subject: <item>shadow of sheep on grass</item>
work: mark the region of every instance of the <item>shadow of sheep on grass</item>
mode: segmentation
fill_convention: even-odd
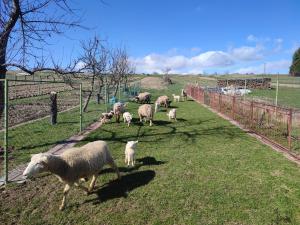
[[[155,176],[155,172],[152,170],[147,170],[143,171],[140,171],[125,175],[122,176],[121,180],[115,180],[108,183],[91,193],[97,195],[97,197],[92,199],[87,200],[83,203],[88,203],[92,202],[92,204],[99,204],[106,201],[116,198],[122,198],[120,197],[126,198],[128,195],[128,193],[135,189],[146,185],[153,180]]]

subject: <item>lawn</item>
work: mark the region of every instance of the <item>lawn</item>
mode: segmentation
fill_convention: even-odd
[[[13,152],[9,156],[9,169],[13,168],[18,164],[26,162],[30,160],[31,154],[48,151],[47,150],[56,144],[80,132],[79,106],[69,111],[60,113],[58,115],[58,123],[54,126],[50,124],[50,118],[45,118],[37,121],[13,128],[9,129],[9,146],[13,146],[14,148]],[[83,128],[87,127],[90,124],[98,120],[101,113],[105,109],[104,105],[99,105],[94,102],[91,102],[86,113],[83,113]],[[4,164],[0,163],[0,174],[3,169],[3,165]],[[1,138],[0,141],[0,146],[3,146],[3,139]],[[3,136],[3,132],[0,132],[1,137]]]
[[[289,107],[298,108],[300,108],[300,100],[299,102],[300,94],[300,88],[284,87],[279,87],[278,94],[278,105]],[[274,88],[274,89],[266,90],[262,90],[256,89],[251,91],[253,92],[248,96],[246,96],[250,98],[254,97],[257,97],[261,99],[265,99],[270,102],[275,103],[276,93],[276,89]]]
[[[129,104],[129,111],[134,113],[135,119],[134,124],[129,128],[123,123],[118,124],[114,122],[107,124],[90,134],[81,144],[96,140],[106,140],[122,174],[122,181],[116,181],[116,175],[109,169],[105,169],[96,184],[97,188],[94,194],[86,196],[79,189],[72,189],[68,197],[66,210],[61,213],[58,209],[62,196],[63,186],[54,175],[45,174],[23,185],[11,184],[0,196],[0,202],[1,224],[118,224],[217,224],[247,224],[251,225],[272,224],[300,224],[300,215],[299,211],[300,203],[300,173],[299,168],[280,154],[259,142],[228,122],[217,116],[193,101],[171,104],[177,108],[178,122],[169,122],[164,110],[155,115],[154,126],[143,125],[138,122],[136,112],[138,105],[134,103]],[[137,152],[137,165],[133,168],[127,168],[124,163],[124,155],[125,143],[129,140],[139,140]],[[169,94],[176,91],[178,85],[165,92]]]

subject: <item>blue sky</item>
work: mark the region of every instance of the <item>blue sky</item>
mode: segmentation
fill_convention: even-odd
[[[100,0],[81,1],[77,0],[74,5],[79,10],[83,17],[83,25],[88,26],[91,30],[79,30],[66,32],[69,38],[61,38],[51,41],[53,45],[49,49],[64,60],[70,56],[74,57],[80,52],[79,41],[88,39],[97,35],[109,41],[112,46],[125,45],[138,72],[160,72],[167,67],[171,68],[174,73],[210,73],[219,72],[262,73],[264,62],[268,73],[287,73],[290,64],[293,51],[300,46],[300,30],[298,25],[300,4],[299,0],[184,0],[154,0],[150,1],[142,0],[105,0],[106,4],[102,4]]]

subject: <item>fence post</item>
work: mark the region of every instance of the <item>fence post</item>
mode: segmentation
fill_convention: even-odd
[[[5,184],[9,183],[8,182],[8,81],[9,80],[5,79],[4,90],[5,91],[4,96],[4,168]]]
[[[253,125],[253,114],[254,110],[253,112],[254,105],[253,101],[251,101],[250,110],[250,115],[251,113],[250,118],[250,122],[252,128]]]
[[[236,98],[234,95],[232,98],[232,119],[234,119],[235,109],[235,104]]]
[[[221,108],[222,100],[222,96],[220,92],[219,97],[219,112],[222,112]]]
[[[292,108],[289,109],[288,125],[288,144],[290,151],[292,148],[292,133],[291,135],[292,131]]]
[[[80,132],[82,132],[83,128],[83,123],[82,125],[83,118],[82,99],[83,98],[82,93],[82,83],[80,83]]]

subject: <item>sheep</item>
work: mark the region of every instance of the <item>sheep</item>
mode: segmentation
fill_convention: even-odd
[[[135,101],[138,103],[142,103],[142,104],[146,103],[150,104],[151,98],[151,94],[148,92],[143,92],[145,93],[140,93],[139,95],[135,97]]]
[[[123,119],[125,124],[127,121],[128,128],[130,125],[132,120],[132,116],[134,116],[128,112],[124,112],[126,113],[123,113]]]
[[[159,96],[155,102],[155,114],[157,111],[159,106],[165,106],[163,107],[168,108],[170,105],[171,101],[170,101],[168,96],[160,96],[160,98]]]
[[[138,141],[128,141],[126,145],[125,152],[125,164],[127,164],[127,166],[130,166],[130,162],[133,167],[135,164],[135,153],[136,143],[137,145]]]
[[[174,119],[176,121],[177,121],[176,116],[176,109],[171,109],[167,114],[167,115],[169,118],[169,120]]]
[[[114,113],[115,112],[111,111],[108,113],[102,113],[101,118],[101,122],[104,123],[110,121],[114,115]]]
[[[174,98],[174,102],[178,101],[179,102],[180,100],[180,96],[178,95],[172,94],[173,98]]]
[[[153,110],[151,105],[149,104],[143,104],[145,105],[141,105],[138,109],[138,113],[140,120],[141,123],[143,118],[146,122],[146,120],[150,120],[150,126],[152,126],[153,118]]]
[[[185,90],[183,89],[181,89],[181,96],[184,102],[185,101],[187,100],[187,94]]]
[[[30,162],[25,170],[24,169],[23,176],[29,178],[40,173],[45,172],[50,172],[54,174],[58,177],[61,182],[65,183],[65,187],[63,193],[63,197],[62,202],[59,208],[61,210],[65,209],[66,201],[66,197],[71,187],[74,185],[84,190],[88,194],[90,194],[94,188],[95,183],[99,173],[105,164],[109,164],[115,171],[119,179],[121,178],[118,168],[113,159],[109,151],[108,144],[104,141],[95,141],[87,144],[81,147],[73,147],[69,149],[59,155],[55,155],[48,153],[41,153],[33,155]],[[88,189],[79,182],[84,178],[88,178],[93,177]]]
[[[118,123],[120,122],[120,118],[122,114],[123,113],[125,112],[126,104],[119,102],[118,102],[114,104],[113,109],[114,114],[116,117],[116,122]]]

